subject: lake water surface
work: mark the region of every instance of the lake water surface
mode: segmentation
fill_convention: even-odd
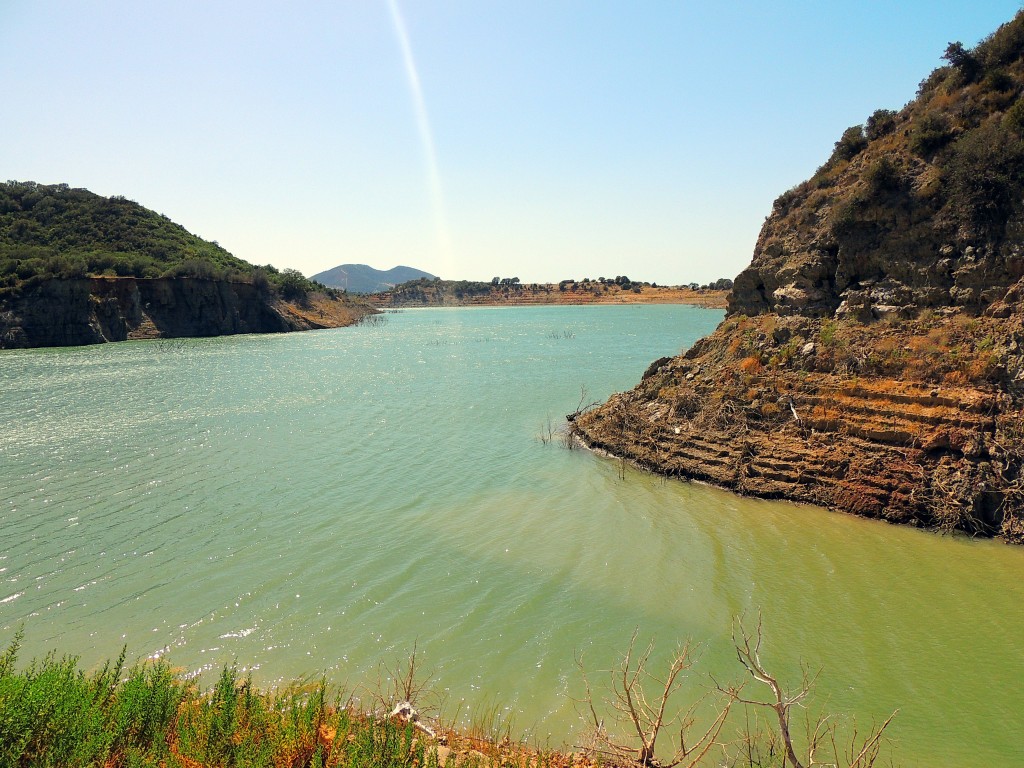
[[[903,766],[1024,765],[1024,549],[909,530],[804,506],[746,499],[703,486],[660,479],[543,438],[580,404],[634,385],[653,358],[677,353],[717,325],[722,312],[682,306],[421,309],[388,315],[381,324],[329,331],[0,353],[0,645],[25,626],[23,661],[51,650],[78,655],[87,668],[127,647],[131,660],[159,654],[201,676],[234,661],[265,685],[321,673],[355,688],[417,647],[419,664],[434,672],[433,685],[468,717],[494,710],[542,744],[572,743],[581,725],[570,697],[581,693],[573,655],[581,653],[594,671],[610,667],[634,630],[657,640],[657,660],[688,636],[704,645],[691,690],[743,678],[729,639],[734,616],[764,617],[766,664],[795,685],[803,662],[820,671],[815,702],[829,711],[855,714],[862,724],[900,710],[891,731]]]

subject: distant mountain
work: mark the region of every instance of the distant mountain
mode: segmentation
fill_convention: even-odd
[[[311,280],[319,282],[329,287],[339,288],[355,293],[374,293],[387,290],[399,284],[421,278],[434,279],[435,275],[410,267],[398,266],[386,271],[378,270],[363,264],[344,264],[312,276]]]

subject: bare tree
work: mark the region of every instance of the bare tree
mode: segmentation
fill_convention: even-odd
[[[618,666],[610,672],[610,696],[605,702],[610,706],[617,725],[622,725],[635,736],[635,743],[628,743],[624,737],[609,732],[597,711],[591,687],[581,656],[576,659],[585,683],[585,696],[582,702],[587,708],[594,727],[594,751],[621,761],[627,761],[650,768],[671,768],[685,764],[687,768],[694,768],[716,744],[734,700],[729,696],[706,730],[693,741],[689,741],[689,732],[695,723],[694,712],[706,696],[701,697],[687,708],[676,707],[671,701],[694,662],[694,649],[688,641],[674,653],[664,678],[659,678],[647,669],[654,646],[653,640],[638,654],[636,646],[639,631],[634,631],[627,650]],[[664,763],[657,756],[658,740],[664,730],[677,727],[677,740],[671,755]]]
[[[562,443],[563,447],[570,450],[574,450],[577,446],[576,436],[578,431],[576,424],[577,418],[600,405],[600,401],[592,401],[587,403],[588,394],[585,386],[581,386],[579,401],[575,410],[571,413],[566,415],[566,425],[562,435]]]
[[[760,614],[754,631],[748,631],[739,618],[734,622],[733,641],[737,658],[753,682],[765,687],[771,694],[760,699],[746,692],[750,681],[724,686],[717,683],[685,708],[676,705],[677,694],[695,663],[696,648],[688,642],[676,649],[662,678],[649,672],[653,641],[640,650],[637,646],[639,631],[634,631],[625,654],[609,674],[608,694],[598,706],[581,655],[576,660],[584,681],[585,695],[577,704],[583,704],[593,727],[592,743],[585,748],[614,765],[630,764],[644,768],[696,768],[715,747],[721,747],[724,764],[753,766],[768,765],[796,768],[873,768],[885,744],[883,737],[896,712],[861,736],[855,721],[850,732],[831,715],[803,716],[805,733],[794,738],[794,710],[804,710],[817,677],[805,668],[799,686],[787,689],[766,667],[761,658],[763,634]],[[733,705],[743,704],[747,722],[740,729],[738,741],[726,740],[722,733]],[[695,714],[709,695],[724,696],[706,719],[711,723],[690,737],[696,721]],[[662,743],[659,758],[659,737],[675,730],[677,739],[671,746]],[[609,712],[610,724],[607,728],[600,712]]]
[[[801,706],[810,694],[817,676],[809,674],[805,667],[800,685],[795,690],[788,690],[781,685],[776,677],[767,671],[760,657],[763,634],[760,614],[754,633],[747,631],[739,618],[734,622],[733,639],[738,659],[753,680],[766,686],[771,692],[771,700],[765,701],[747,698],[742,695],[743,685],[718,689],[735,702],[770,710],[774,713],[783,747],[783,767],[791,765],[795,768],[811,768],[815,766],[840,766],[844,761],[847,768],[871,768],[879,756],[884,732],[898,712],[893,712],[880,727],[870,729],[866,737],[860,741],[855,723],[848,747],[844,750],[839,747],[839,735],[836,723],[827,715],[820,715],[814,721],[808,720],[806,731],[806,755],[803,760],[798,756],[791,730],[791,711],[794,706]],[[821,748],[830,749],[829,763],[819,762],[815,757]]]
[[[794,692],[784,690],[775,677],[766,671],[760,659],[760,650],[763,637],[761,618],[759,614],[754,638],[744,628],[740,619],[734,623],[733,641],[737,654],[737,658],[754,680],[768,686],[772,693],[773,701],[765,702],[743,698],[738,687],[727,691],[732,698],[744,704],[768,707],[774,711],[778,721],[779,731],[785,747],[786,759],[796,768],[804,768],[795,751],[790,730],[790,710],[795,705],[799,705],[809,694],[816,676],[809,676],[805,668],[800,687]]]

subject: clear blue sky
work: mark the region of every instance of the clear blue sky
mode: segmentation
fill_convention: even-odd
[[[0,177],[76,186],[136,200],[250,261],[314,273],[346,262],[415,266],[448,278],[519,277],[526,282],[618,275],[670,284],[735,276],[749,261],[759,229],[776,195],[814,173],[843,131],[878,109],[903,107],[953,39],[972,45],[1014,15],[1021,3],[991,0],[887,2],[757,2],[398,0],[149,3],[136,0],[0,0]]]

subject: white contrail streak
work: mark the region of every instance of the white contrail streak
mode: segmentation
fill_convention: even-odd
[[[453,267],[452,250],[436,153],[429,117],[424,98],[417,69],[403,18],[396,0],[388,0],[388,5],[395,31],[402,54],[413,103],[413,107],[423,149],[427,177],[428,191],[433,209],[434,221],[438,247],[443,266],[450,273]]]

